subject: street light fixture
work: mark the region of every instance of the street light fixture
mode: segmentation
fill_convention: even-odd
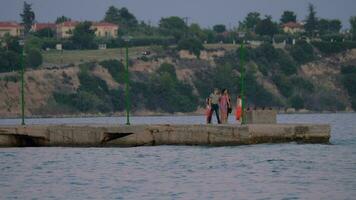
[[[20,58],[21,72],[20,70],[21,78],[21,120],[21,125],[25,125],[25,103],[24,80],[25,67],[24,66],[24,54],[25,44],[25,40],[23,39],[24,40],[19,40],[19,45],[22,46],[22,52]]]
[[[122,38],[125,42],[126,52],[126,62],[125,85],[125,93],[126,99],[125,103],[126,109],[126,125],[130,125],[129,115],[130,109],[130,105],[129,88],[129,68],[128,70],[129,64],[129,56],[128,49],[129,43],[132,38],[131,36],[125,36]]]

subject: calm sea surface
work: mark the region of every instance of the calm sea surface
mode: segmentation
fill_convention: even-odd
[[[295,115],[278,115],[278,123],[287,123],[303,122],[312,123],[330,123],[332,127],[331,145],[311,144],[270,144],[230,147],[165,146],[124,148],[0,148],[0,199],[274,199],[356,199],[356,114],[297,114]],[[124,118],[101,117],[99,118],[33,119],[28,120],[28,124],[95,123],[124,123]],[[135,117],[131,119],[132,123],[204,123],[204,117]],[[0,125],[7,124],[17,124],[19,120],[0,120]]]

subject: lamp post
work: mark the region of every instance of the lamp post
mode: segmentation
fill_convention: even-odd
[[[25,67],[24,66],[24,54],[25,44],[25,40],[19,40],[19,45],[22,46],[22,51],[20,57],[20,61],[21,69],[20,73],[21,77],[21,120],[21,125],[25,125],[25,103],[24,80]]]
[[[129,41],[131,40],[131,36],[124,36],[123,39],[126,43],[125,45],[126,51],[126,62],[125,85],[125,95],[126,101],[125,99],[126,115],[126,125],[130,125],[129,113],[130,111],[130,105],[129,88],[129,68],[128,70],[129,64],[129,54],[128,49]]]
[[[245,74],[244,61],[244,57],[245,55],[243,42],[242,41],[240,48],[240,70],[241,76],[240,81],[241,91],[240,91],[242,107],[242,119],[241,124],[246,124],[245,109]]]

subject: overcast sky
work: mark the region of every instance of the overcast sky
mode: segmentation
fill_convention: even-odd
[[[229,27],[237,26],[238,22],[244,18],[249,11],[257,11],[264,14],[272,15],[275,20],[279,20],[281,13],[285,10],[291,10],[297,13],[299,20],[303,20],[307,13],[307,6],[309,1],[316,6],[318,17],[327,18],[337,18],[341,20],[344,27],[349,28],[349,17],[356,14],[356,0],[26,0],[33,4],[33,8],[35,12],[37,21],[42,22],[54,21],[59,16],[64,15],[76,20],[88,20],[97,21],[102,20],[105,12],[110,5],[118,7],[127,7],[140,20],[154,24],[158,22],[161,17],[174,16],[188,17],[190,23],[195,22],[200,24],[205,27],[213,26],[215,24],[222,23]],[[20,21],[19,13],[21,12],[23,5],[23,0],[0,0],[0,21]]]

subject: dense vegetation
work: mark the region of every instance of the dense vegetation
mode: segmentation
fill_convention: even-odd
[[[176,112],[193,112],[197,107],[197,97],[192,92],[193,90],[191,86],[180,81],[177,78],[175,68],[172,64],[163,63],[158,69],[156,74],[149,75],[147,82],[133,81],[130,82],[130,96],[132,109],[135,110],[146,108],[154,111],[171,113]],[[58,104],[69,106],[73,111],[86,112],[105,112],[123,111],[125,104],[124,90],[120,87],[119,89],[109,89],[105,81],[93,75],[92,70],[99,65],[96,63],[85,63],[80,66],[80,72],[78,76],[80,81],[80,86],[75,93],[56,92],[53,97]],[[124,65],[116,60],[110,60],[99,63],[107,69],[117,83],[123,83],[123,78],[124,68],[119,67]],[[114,68],[109,66],[116,66],[120,70],[113,70]]]
[[[344,86],[348,92],[353,110],[356,110],[356,66],[343,66],[341,70],[342,82]]]

